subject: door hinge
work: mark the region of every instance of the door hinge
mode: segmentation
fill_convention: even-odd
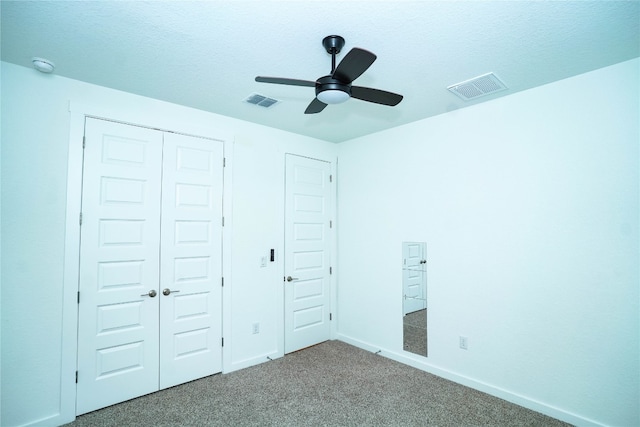
[[[330,313],[329,320],[332,321],[332,313]]]
[[[226,158],[223,157],[223,167],[226,167]]]
[[[224,347],[224,339],[222,336],[221,341],[221,346]]]
[[[332,182],[332,175],[330,174],[329,176],[330,180],[329,178],[330,182]]]
[[[221,286],[224,287],[224,277],[222,277],[221,280]]]
[[[75,382],[77,385],[78,381],[78,372],[76,369],[75,374]]]
[[[225,224],[225,220],[223,216],[222,218],[222,224],[223,228]]]
[[[332,268],[330,265],[329,272],[331,276],[332,273]]]
[[[80,212],[79,217],[79,223],[80,227],[82,225],[82,221],[83,217],[82,212]]]
[[[330,228],[332,228],[332,220],[328,221],[330,222]]]
[[[80,291],[78,291],[77,294],[77,302],[79,305],[80,301]]]
[[[85,149],[86,145],[86,137],[84,136],[83,135],[82,148]]]

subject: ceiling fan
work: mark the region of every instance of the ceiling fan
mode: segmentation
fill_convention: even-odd
[[[273,77],[258,76],[254,80],[258,82],[299,86],[315,87],[316,96],[305,110],[305,114],[312,114],[321,112],[329,104],[336,104],[344,102],[350,98],[354,98],[374,103],[391,106],[395,106],[403,99],[402,95],[382,90],[359,86],[353,86],[352,82],[367,70],[378,57],[374,54],[361,48],[352,48],[336,67],[336,56],[345,45],[345,38],[335,35],[331,35],[324,38],[322,43],[327,52],[332,55],[332,67],[331,74],[313,81]]]

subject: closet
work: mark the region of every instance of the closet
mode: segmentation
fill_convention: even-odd
[[[80,246],[77,396],[76,414],[80,414],[222,371],[221,323],[223,142],[92,118],[85,120]]]

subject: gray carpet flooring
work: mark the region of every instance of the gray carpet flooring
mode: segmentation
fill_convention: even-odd
[[[135,399],[78,417],[69,427],[104,426],[377,426],[567,426],[567,424],[546,416],[339,341],[329,341],[272,361],[224,375],[218,374]]]

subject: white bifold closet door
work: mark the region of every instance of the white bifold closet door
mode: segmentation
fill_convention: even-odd
[[[89,118],[86,120],[83,176],[79,292],[77,415],[221,371],[221,319],[223,146],[221,142]]]

